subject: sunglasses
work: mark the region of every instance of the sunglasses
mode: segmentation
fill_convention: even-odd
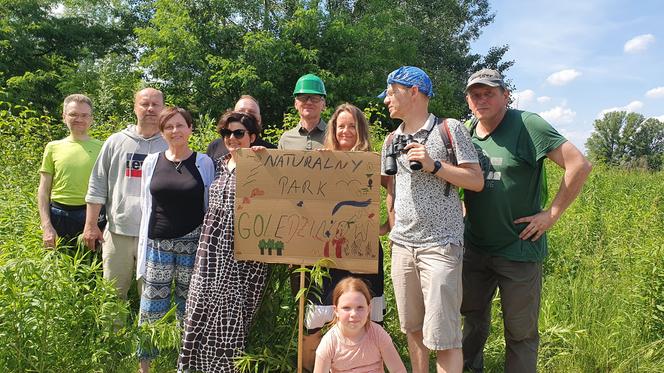
[[[248,131],[243,129],[232,130],[226,129],[221,129],[220,133],[223,138],[230,138],[232,134],[236,139],[242,139],[244,136]]]

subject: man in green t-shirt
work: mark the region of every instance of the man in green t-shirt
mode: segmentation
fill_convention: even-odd
[[[536,372],[538,343],[538,323],[542,278],[542,263],[547,253],[546,231],[551,228],[578,195],[591,169],[591,165],[578,149],[537,114],[508,108],[509,93],[500,74],[496,70],[483,69],[470,76],[466,89],[466,100],[477,121],[471,128],[471,137],[480,154],[480,162],[485,178],[484,188],[481,192],[465,191],[466,216],[464,237],[466,249],[463,266],[463,300],[461,310],[464,317],[463,350],[465,367],[473,372],[483,372],[483,350],[489,331],[492,299],[497,288],[500,292],[505,329],[506,354],[504,372]],[[548,158],[565,170],[559,190],[548,209],[541,209],[542,170],[544,158]]]
[[[69,136],[63,139],[50,142],[46,145],[40,170],[40,182],[38,190],[38,203],[44,246],[54,248],[57,236],[66,241],[70,241],[75,238],[83,231],[86,215],[86,208],[85,197],[91,172],[102,146],[102,142],[89,136],[88,131],[92,121],[92,102],[87,96],[80,94],[74,94],[65,98],[63,105],[63,120],[69,131]],[[98,223],[105,224],[104,219]]]

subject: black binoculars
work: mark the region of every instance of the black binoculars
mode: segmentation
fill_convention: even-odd
[[[405,152],[404,150],[408,144],[417,143],[414,139],[412,135],[401,134],[394,136],[392,143],[387,148],[385,159],[385,173],[388,175],[395,175],[397,172],[397,168],[396,159],[400,154]],[[422,165],[420,161],[413,160],[408,163],[411,170],[416,171],[422,169]]]

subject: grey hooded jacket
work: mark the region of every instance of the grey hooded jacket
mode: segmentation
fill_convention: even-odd
[[[141,214],[140,197],[142,168],[143,162],[148,154],[165,151],[168,147],[160,133],[145,139],[136,132],[136,126],[132,125],[121,131],[110,136],[103,145],[92,171],[89,181],[88,191],[85,199],[87,203],[100,204],[105,205],[108,222],[108,229],[113,233],[137,237],[139,233]]]

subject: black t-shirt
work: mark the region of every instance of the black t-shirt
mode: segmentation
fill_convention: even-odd
[[[195,229],[202,223],[205,211],[204,204],[204,183],[196,165],[196,152],[182,162],[173,162],[168,160],[163,152],[159,155],[149,187],[152,198],[152,211],[149,222],[148,235],[150,239],[164,239],[181,237]]]

